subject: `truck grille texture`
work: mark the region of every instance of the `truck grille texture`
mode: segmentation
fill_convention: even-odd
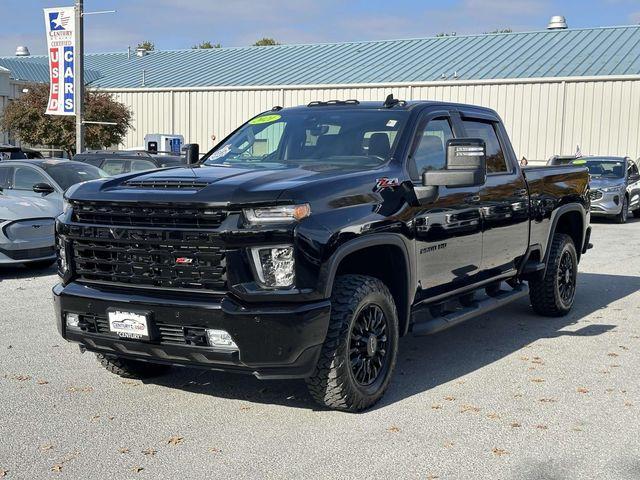
[[[100,281],[142,287],[204,291],[222,291],[226,289],[226,261],[224,247],[216,232],[211,231],[226,216],[226,212],[205,213],[205,208],[153,206],[136,206],[81,204],[74,205],[73,224],[69,226],[67,235],[73,262],[73,271],[80,280],[93,282]],[[153,225],[153,228],[139,228],[144,225]]]
[[[84,203],[74,205],[73,216],[73,221],[78,223],[100,225],[127,226],[144,226],[168,228],[172,227],[183,228],[217,228],[227,216],[227,212],[221,209],[183,206],[177,206],[109,204],[99,203]]]
[[[158,342],[163,344],[196,345],[206,345],[205,332],[203,327],[198,327],[174,325],[158,322],[153,322],[150,326],[150,330],[154,342]],[[81,316],[81,324],[82,328],[91,333],[116,336],[117,334],[112,333],[109,328],[108,317],[101,315],[92,315],[86,314]]]

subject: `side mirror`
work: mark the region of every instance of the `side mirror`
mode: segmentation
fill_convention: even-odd
[[[470,139],[452,139],[447,141],[446,154],[446,169],[442,170],[430,170],[423,172],[423,186],[431,186],[463,187],[484,185],[486,179],[486,149],[485,142],[481,139]]]
[[[199,162],[199,145],[194,143],[195,144],[185,144],[183,148],[185,152],[186,159],[186,163],[190,166]]]
[[[50,184],[46,183],[38,183],[34,185],[33,186],[32,190],[36,193],[47,195],[51,193],[55,192],[55,190]]]
[[[630,176],[629,177],[629,181],[632,183],[634,183],[640,180],[640,174],[634,174]]]

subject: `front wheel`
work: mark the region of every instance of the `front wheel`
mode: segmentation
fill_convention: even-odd
[[[629,210],[628,200],[626,196],[624,196],[622,202],[622,207],[620,213],[615,217],[616,223],[623,224],[627,222],[628,216],[628,208]]]
[[[577,277],[577,253],[572,239],[568,234],[556,233],[553,238],[550,248],[546,269],[543,276],[529,281],[531,305],[536,313],[546,316],[558,317],[566,315],[572,308],[575,297]]]
[[[337,278],[333,288],[330,324],[318,363],[312,376],[307,379],[308,388],[314,399],[323,405],[334,409],[353,412],[361,411],[375,404],[383,395],[389,384],[396,362],[398,346],[398,318],[394,300],[385,284],[376,278],[362,275],[345,275]]]

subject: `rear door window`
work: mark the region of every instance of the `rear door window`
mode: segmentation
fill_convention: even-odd
[[[123,173],[127,173],[127,161],[119,159],[106,159],[101,168],[101,169],[111,176],[118,175]]]
[[[467,137],[472,138],[479,138],[485,141],[486,146],[487,168],[487,173],[505,173],[509,171],[507,167],[505,155],[499,141],[497,133],[497,124],[494,122],[478,120],[463,119],[463,123]]]
[[[130,171],[133,172],[145,171],[150,170],[157,169],[157,167],[153,162],[146,160],[132,160],[131,162],[131,166]]]

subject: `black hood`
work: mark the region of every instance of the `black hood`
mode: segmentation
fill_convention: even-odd
[[[84,183],[70,191],[67,196],[73,200],[117,201],[186,202],[233,205],[264,204],[279,201],[306,201],[310,200],[305,193],[324,189],[324,193],[334,196],[344,190],[361,189],[364,183],[366,189],[373,191],[375,179],[383,175],[382,169],[351,171],[346,173],[344,169],[315,168],[252,169],[217,166],[195,166],[191,167],[172,168],[119,176],[108,179]],[[166,182],[178,184],[198,182],[197,190],[182,188],[158,189],[148,188],[150,182]]]

